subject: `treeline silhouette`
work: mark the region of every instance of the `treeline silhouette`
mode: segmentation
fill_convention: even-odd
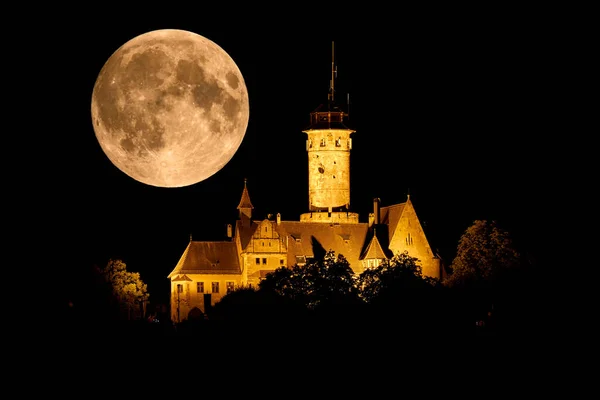
[[[539,327],[536,317],[543,300],[538,297],[540,290],[535,285],[540,284],[535,265],[523,265],[506,272],[490,284],[448,286],[439,280],[422,276],[418,260],[405,253],[384,261],[377,267],[366,270],[360,275],[355,275],[343,255],[328,252],[320,259],[316,259],[305,265],[278,269],[268,275],[257,288],[241,287],[228,294],[205,313],[200,312],[192,313],[175,325],[166,314],[157,321],[151,318],[125,319],[106,282],[96,276],[86,286],[86,300],[69,310],[66,321],[70,334],[121,335],[160,337],[204,337],[214,341],[227,340],[243,333],[247,340],[268,341],[284,338],[318,339],[322,333],[346,338],[413,337],[424,341],[447,340],[451,337],[463,338],[492,337],[499,335],[520,335]],[[150,309],[146,314],[156,314]]]

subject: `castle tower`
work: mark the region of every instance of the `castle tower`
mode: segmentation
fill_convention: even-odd
[[[332,65],[330,85],[327,104],[321,104],[317,109],[310,113],[310,126],[302,132],[307,134],[306,148],[308,156],[309,213],[302,214],[300,220],[304,222],[358,222],[358,214],[349,212],[350,202],[350,153],[352,146],[351,134],[355,132],[344,124],[348,117],[348,113],[340,109],[335,102],[335,81],[337,70],[334,60],[333,43],[332,41]]]
[[[240,220],[245,221],[250,221],[252,218],[252,209],[254,208],[250,200],[250,199],[247,187],[247,179],[244,179],[244,187],[240,201],[240,202],[237,208],[239,211],[239,216]]]

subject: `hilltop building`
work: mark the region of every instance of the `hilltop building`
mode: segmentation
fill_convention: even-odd
[[[257,287],[266,274],[284,266],[302,265],[328,250],[344,255],[355,273],[359,274],[367,268],[373,267],[397,254],[407,251],[410,256],[418,258],[421,264],[423,275],[443,279],[443,267],[440,259],[432,250],[409,196],[404,203],[381,207],[379,198],[373,199],[373,209],[367,221],[361,222],[357,213],[350,211],[350,153],[352,149],[352,134],[356,132],[346,125],[348,114],[334,102],[334,84],[335,72],[332,61],[332,75],[327,104],[322,104],[310,113],[310,124],[303,132],[307,134],[306,149],[308,156],[308,212],[301,214],[299,221],[282,221],[280,214],[261,220],[253,220],[253,207],[245,180],[238,208],[239,216],[234,226],[227,225],[227,241],[190,241],[175,267],[168,276],[171,286],[171,318],[176,323],[194,314],[201,315],[228,293],[241,286]]]

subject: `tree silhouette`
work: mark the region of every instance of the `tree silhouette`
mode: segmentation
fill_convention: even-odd
[[[125,263],[119,259],[110,259],[104,268],[99,268],[98,272],[111,287],[114,301],[118,304],[121,318],[126,320],[143,318],[144,307],[149,297],[147,285],[142,281],[139,272],[129,272]]]
[[[465,322],[469,321],[481,330],[486,332],[497,331],[499,325],[508,326],[509,319],[511,324],[518,325],[527,317],[523,314],[519,315],[518,323],[515,312],[520,307],[524,311],[527,307],[523,301],[526,297],[527,289],[520,288],[515,284],[521,281],[531,281],[523,266],[520,254],[515,247],[508,231],[500,228],[496,221],[476,220],[461,236],[457,249],[457,253],[450,267],[451,273],[444,281],[444,285],[451,289],[454,306],[460,310],[461,317]],[[519,307],[514,307],[519,302]]]
[[[423,276],[418,258],[412,257],[406,251],[396,255],[391,259],[384,260],[379,266],[367,269],[358,276],[358,283],[361,297],[369,306],[366,310],[366,317],[377,330],[384,329],[389,332],[392,328],[398,332],[408,333],[417,330],[423,331],[437,327],[443,320],[446,309],[443,303],[444,288],[439,280]]]
[[[346,258],[341,254],[336,256],[332,250],[326,252],[322,259],[314,259],[305,265],[295,265],[290,268],[281,267],[269,274],[259,285],[259,290],[272,291],[290,299],[312,310],[335,305],[355,304],[359,301],[358,290],[355,284],[354,272]]]
[[[460,239],[455,257],[450,267],[451,273],[443,282],[450,287],[456,287],[483,288],[493,286],[506,272],[520,264],[520,254],[514,247],[509,233],[499,227],[496,221],[475,220],[471,226],[464,232]]]

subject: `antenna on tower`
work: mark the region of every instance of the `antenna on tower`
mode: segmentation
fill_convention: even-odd
[[[350,95],[351,94],[347,93],[347,107],[346,114],[349,120],[349,115],[350,99]]]
[[[331,70],[330,91],[329,98],[330,104],[333,104],[334,100],[334,84],[335,78],[337,75],[337,68],[335,67],[334,56],[334,43],[332,40],[332,53]]]

